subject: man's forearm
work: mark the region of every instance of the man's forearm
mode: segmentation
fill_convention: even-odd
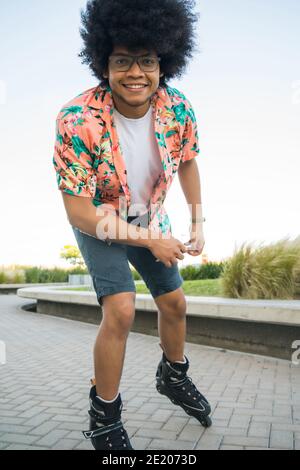
[[[151,245],[151,240],[158,237],[151,230],[128,223],[110,211],[102,211],[102,214],[98,215],[99,210],[92,203],[91,206],[83,213],[75,217],[73,221],[70,221],[71,225],[88,234],[98,239],[107,240],[117,243],[135,246],[145,247],[150,249]]]
[[[188,204],[191,216],[191,221],[198,220],[202,218],[202,207],[201,188],[200,177],[197,162],[193,159],[184,163],[179,166],[178,173],[180,184]]]

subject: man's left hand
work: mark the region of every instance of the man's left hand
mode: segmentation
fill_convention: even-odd
[[[193,224],[191,227],[190,232],[190,240],[186,243],[183,244],[187,245],[191,245],[187,252],[189,255],[194,256],[200,256],[203,251],[205,243],[204,235],[202,225]]]

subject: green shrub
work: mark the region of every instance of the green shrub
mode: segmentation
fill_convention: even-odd
[[[232,258],[225,262],[224,269],[221,279],[221,285],[222,295],[226,297],[236,298],[259,299],[292,299],[295,293],[295,273],[299,267],[300,263],[300,237],[291,242],[286,238],[268,246],[261,246],[254,248],[250,245],[243,244],[240,249],[236,250]]]
[[[0,272],[0,284],[17,284],[24,283],[25,281],[24,269],[21,266],[17,265],[12,265],[6,267],[2,266]]]
[[[209,262],[211,263],[203,264],[198,266],[190,265],[180,269],[180,273],[184,280],[196,280],[211,279],[215,279],[219,278],[223,270],[223,263],[217,263]]]
[[[300,267],[296,266],[295,270],[294,270],[295,288],[295,295],[298,299],[300,296]]]
[[[31,267],[25,269],[25,275],[26,283],[51,283],[68,282],[68,278],[69,274],[87,274],[88,272],[86,269],[78,267],[70,269],[58,268],[54,268],[50,269],[39,267]]]
[[[134,280],[140,280],[142,279],[139,273],[134,269],[131,270],[132,274]]]
[[[0,269],[0,284],[8,284],[39,283],[51,283],[68,282],[68,278],[69,274],[87,274],[88,272],[86,268],[80,267],[66,268],[68,269],[55,267],[56,268],[47,268],[35,266],[25,266],[13,265],[11,266],[2,266]]]

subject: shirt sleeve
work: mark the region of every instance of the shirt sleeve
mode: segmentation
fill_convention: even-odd
[[[200,152],[198,141],[198,128],[195,114],[192,106],[188,100],[186,100],[187,108],[187,114],[185,126],[182,139],[182,153],[181,162],[185,162],[190,160],[196,157]]]
[[[93,158],[92,154],[88,148],[88,144],[84,136],[83,126],[68,126],[68,121],[58,116],[56,123],[56,138],[53,163],[56,174],[58,189],[70,195],[95,198],[96,184],[97,178],[93,166]]]

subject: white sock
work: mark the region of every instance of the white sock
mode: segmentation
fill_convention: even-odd
[[[115,401],[118,397],[119,395],[119,391],[118,393],[114,399],[112,400],[107,401],[109,400],[104,400],[104,399],[100,397],[102,396],[97,396],[97,398],[98,398],[102,401],[106,403],[111,403]]]
[[[175,363],[185,364],[187,361],[186,362],[186,357],[184,357],[184,361],[175,361]]]

